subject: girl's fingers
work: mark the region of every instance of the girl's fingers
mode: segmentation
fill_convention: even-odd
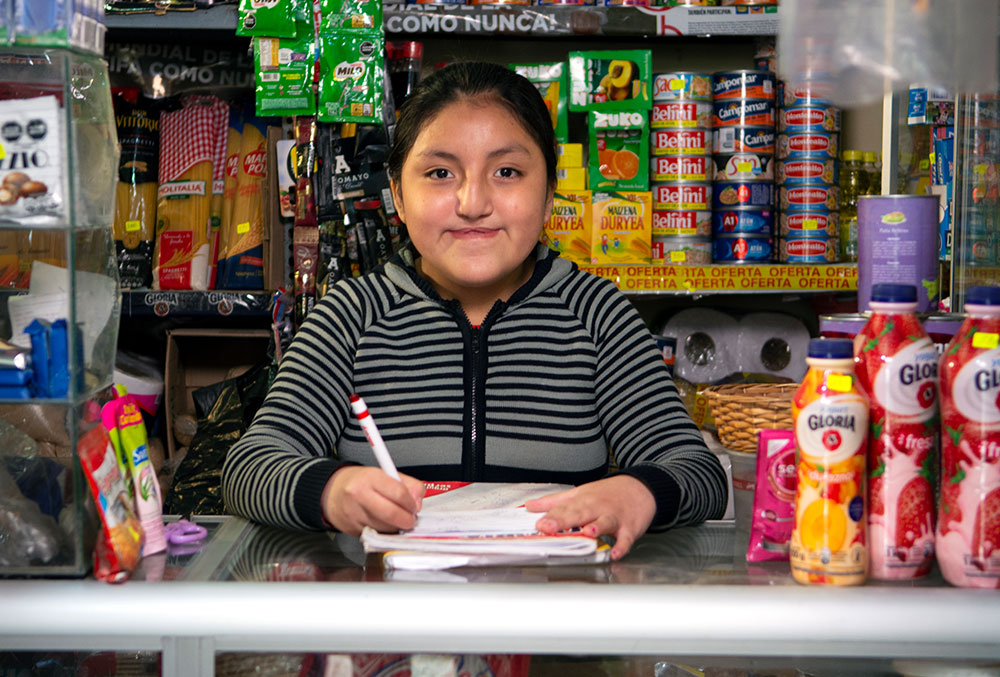
[[[554,507],[572,498],[577,492],[576,488],[554,493],[535,499],[530,500],[525,502],[525,508],[530,512],[548,512]]]

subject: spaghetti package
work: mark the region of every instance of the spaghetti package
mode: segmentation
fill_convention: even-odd
[[[144,539],[142,528],[135,514],[124,477],[121,471],[115,450],[103,425],[97,425],[81,438],[78,445],[78,455],[100,519],[101,527],[94,555],[94,573],[97,578],[109,582],[122,582],[128,579],[138,564]]]
[[[209,266],[209,288],[214,290],[217,275],[216,264],[219,254],[219,242],[222,217],[224,209],[224,190],[228,159],[229,121],[232,117],[232,110],[227,110],[227,124],[217,130],[218,135],[215,140],[214,148],[213,167],[212,194],[210,205],[210,215],[209,238],[210,245]]]
[[[242,109],[234,105],[231,109],[227,133],[225,172],[223,187],[223,198],[222,213],[220,222],[218,243],[215,254],[216,276],[216,288],[224,275],[223,269],[227,248],[227,235],[232,218],[233,207],[235,203],[239,171],[240,151],[244,114]]]
[[[154,251],[154,289],[207,289],[209,285],[211,193],[214,175],[213,164],[225,153],[218,150],[218,144],[225,144],[229,112],[227,104],[213,97],[190,97],[184,100],[184,108],[161,114],[161,143],[157,213],[156,241]]]
[[[225,245],[222,273],[218,280],[218,287],[224,289],[263,289],[263,233],[264,229],[263,198],[262,192],[266,175],[266,147],[267,125],[261,118],[249,117],[244,120],[241,138],[236,194],[229,223],[221,239]]]
[[[121,95],[115,95],[114,102],[116,123],[121,152],[116,192],[115,213],[113,229],[121,287],[130,289],[149,287],[152,281],[153,248],[154,244],[159,148],[159,114],[150,103],[143,101],[130,102]]]

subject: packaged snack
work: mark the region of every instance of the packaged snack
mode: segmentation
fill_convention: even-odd
[[[240,0],[238,8],[239,14],[236,29],[236,35],[248,36],[294,37],[296,29],[294,20],[295,14],[295,2],[291,0]]]
[[[380,30],[369,29],[327,31],[321,35],[321,71],[318,113],[320,121],[336,122],[378,123],[382,121],[382,110],[384,71],[384,36]]]
[[[795,456],[796,452],[794,430],[765,429],[758,432],[758,448],[756,456],[756,478],[750,539],[746,555],[748,562],[773,561],[788,561],[789,549],[795,512],[795,499],[797,478]]]
[[[383,19],[383,12],[381,0],[321,0],[320,9],[324,26],[328,29],[378,29],[382,27]]]
[[[570,99],[570,111],[642,111],[651,109],[651,50],[624,50],[620,51],[582,51],[569,53]]]
[[[536,85],[549,110],[553,125],[553,129],[558,142],[564,143],[568,141],[568,69],[565,62],[554,62],[552,63],[538,63],[510,64],[510,68]]]
[[[224,266],[228,244],[228,235],[232,221],[232,216],[235,204],[240,161],[240,148],[242,140],[243,118],[244,114],[242,108],[238,106],[231,106],[230,113],[225,154],[225,173],[223,181],[223,202],[217,243],[215,245],[215,267],[216,273],[215,280],[217,288],[218,281],[224,278]]]
[[[55,95],[0,101],[0,189],[0,217],[27,225],[51,225],[68,222],[64,172],[66,165],[61,129],[61,110]]]
[[[651,252],[651,227],[652,223],[651,192],[594,192],[592,198],[593,219],[591,245],[591,263],[616,263],[649,264]]]
[[[649,187],[649,135],[647,113],[643,111],[608,113],[590,111],[589,116],[589,165],[589,186],[591,190],[631,190],[646,191]]]
[[[314,115],[316,110],[316,101],[313,89],[313,72],[315,57],[315,48],[312,33],[304,37],[281,38],[271,37],[255,37],[253,43],[255,74],[255,112],[259,116]]]
[[[541,240],[552,249],[560,252],[563,257],[581,264],[590,263],[591,220],[592,194],[588,191],[557,191],[554,196],[552,216],[546,221]]]
[[[218,280],[219,289],[263,289],[263,242],[264,220],[262,197],[262,186],[266,176],[266,148],[267,126],[261,118],[247,118],[244,122],[241,138],[240,154],[235,201],[228,230],[221,238],[225,245],[222,275]]]

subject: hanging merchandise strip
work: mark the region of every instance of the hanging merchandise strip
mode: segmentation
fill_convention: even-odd
[[[857,290],[857,267],[850,265],[770,265],[736,266],[715,265],[711,266],[633,265],[584,265],[583,270],[611,280],[625,293],[685,292],[689,293],[720,292],[724,293],[786,291],[815,292],[844,292]]]

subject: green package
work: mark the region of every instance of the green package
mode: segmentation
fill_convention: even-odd
[[[304,38],[255,37],[253,41],[254,53],[256,115],[261,116],[313,115],[316,111],[316,99],[313,87],[313,72],[315,57],[315,48],[311,32]]]
[[[648,115],[645,111],[627,111],[612,113],[603,113],[592,111],[588,114],[589,144],[589,189],[593,191],[600,190],[622,190],[649,191],[649,138]]]
[[[380,123],[384,81],[384,37],[381,30],[362,29],[324,31],[320,37],[321,63],[318,115],[320,122],[334,122]]]
[[[296,29],[296,5],[295,0],[240,0],[238,8],[239,15],[236,28],[236,35],[247,36],[294,37]]]
[[[569,53],[570,100],[569,109],[574,112],[595,110],[605,112],[609,111],[650,110],[652,106],[651,95],[651,50],[603,51],[578,51]]]
[[[566,62],[551,62],[549,63],[536,63],[510,64],[510,68],[530,81],[534,83],[549,109],[556,140],[561,143],[569,142],[568,127],[568,70]]]
[[[382,0],[321,0],[321,11],[323,18],[323,25],[327,30],[348,29],[381,29],[383,18]]]

